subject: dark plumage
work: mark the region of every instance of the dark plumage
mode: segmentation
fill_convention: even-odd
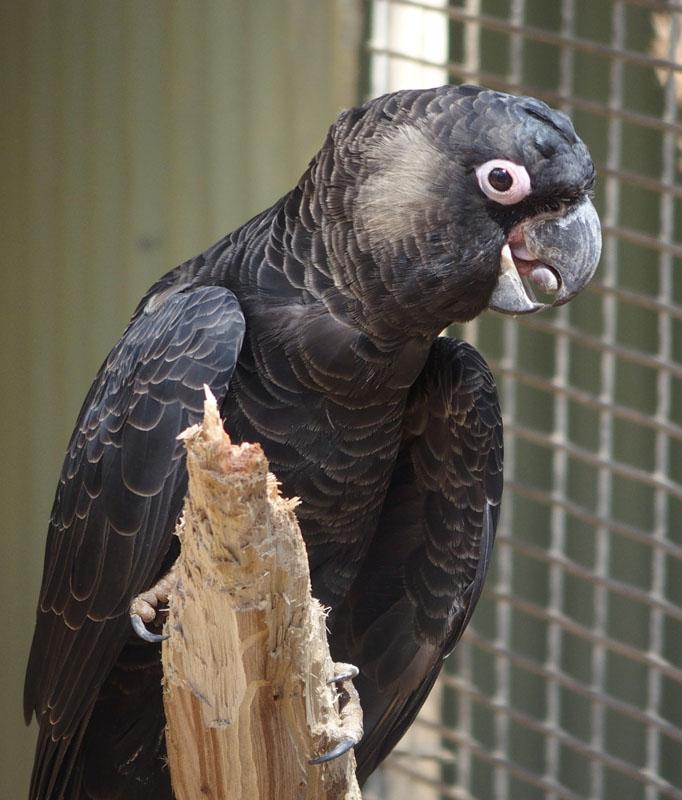
[[[187,486],[183,454],[175,436],[201,414],[204,382],[213,389],[233,441],[260,441],[287,496],[300,496],[299,518],[309,554],[314,595],[331,608],[329,624],[333,656],[359,666],[358,686],[365,715],[365,737],[356,749],[359,778],[364,780],[408,727],[474,610],[488,569],[502,490],[502,426],[494,382],[482,357],[465,342],[437,337],[446,324],[471,319],[488,307],[519,314],[542,308],[526,287],[530,278],[564,303],[586,284],[600,256],[598,223],[588,197],[593,180],[593,162],[565,116],[530,98],[515,98],[473,86],[394,93],[342,113],[297,186],[278,202],[200,255],[171,271],[149,290],[103,366],[84,403],[66,457],[50,521],[40,603],[25,687],[25,718],[36,714],[40,729],[31,798],[171,798],[164,747],[158,647],[134,638],[127,613],[129,602],[168,569],[178,552],[171,536]]]

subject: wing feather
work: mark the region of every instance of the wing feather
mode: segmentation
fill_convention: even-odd
[[[176,435],[198,419],[203,407],[203,386],[206,382],[220,401],[226,392],[241,347],[245,321],[235,296],[225,288],[217,286],[166,292],[163,301],[141,306],[103,365],[85,401],[68,448],[50,520],[38,616],[25,682],[25,714],[28,721],[34,711],[41,726],[39,749],[30,797],[60,796],[77,759],[72,749],[78,746],[102,684],[115,663],[129,635],[128,606],[132,597],[151,585],[165,565],[174,528],[186,488],[184,453]]]
[[[440,670],[443,658],[452,650],[469,621],[482,590],[490,560],[502,489],[502,424],[494,381],[482,357],[465,342],[440,337],[434,344],[425,367],[411,393],[405,413],[403,439],[377,531],[358,578],[353,585],[332,632],[333,657],[356,664],[361,672],[354,682],[359,691],[364,717],[365,736],[355,750],[361,783],[395,745],[416,716]]]

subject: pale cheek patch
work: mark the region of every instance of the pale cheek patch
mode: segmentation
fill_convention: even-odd
[[[447,159],[423,132],[410,126],[403,126],[395,131],[392,135],[377,142],[368,154],[368,162],[374,170],[360,186],[356,199],[355,218],[359,236],[366,235],[372,248],[380,245],[386,239],[394,241],[429,227],[428,219],[444,201],[437,191],[438,177],[447,166]]]

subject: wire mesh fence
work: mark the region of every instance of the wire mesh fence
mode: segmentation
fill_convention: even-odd
[[[534,318],[507,320],[490,315],[456,333],[481,348],[497,377],[505,420],[505,496],[492,572],[470,629],[446,665],[436,696],[369,792],[379,797],[573,800],[577,798],[682,799],[682,123],[682,3],[650,0],[475,0],[418,2],[378,0],[368,7],[371,93],[447,81],[473,82],[510,92],[532,94],[568,112],[594,155],[600,177],[595,198],[604,229],[604,256],[593,287],[572,304]]]

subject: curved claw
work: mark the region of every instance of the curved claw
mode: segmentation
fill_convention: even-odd
[[[345,737],[338,745],[328,752],[316,758],[309,761],[309,765],[316,765],[338,758],[346,753],[358,743],[359,741],[352,737]]]
[[[347,680],[356,678],[359,674],[359,670],[357,666],[353,665],[348,665],[347,671],[340,674],[334,677],[327,681],[327,685],[329,685]]]
[[[154,634],[148,630],[139,614],[131,613],[130,616],[132,626],[137,636],[145,641],[152,643],[157,643],[165,640],[169,638],[169,635]]]
[[[359,742],[363,735],[362,714],[358,694],[352,683],[347,683],[359,675],[359,668],[352,664],[338,663],[336,666],[345,670],[327,681],[327,685],[336,684],[341,684],[340,690],[345,699],[341,704],[340,710],[341,722],[339,733],[343,730],[346,734],[336,746],[328,752],[309,761],[310,765],[318,765],[335,759],[345,754]]]

